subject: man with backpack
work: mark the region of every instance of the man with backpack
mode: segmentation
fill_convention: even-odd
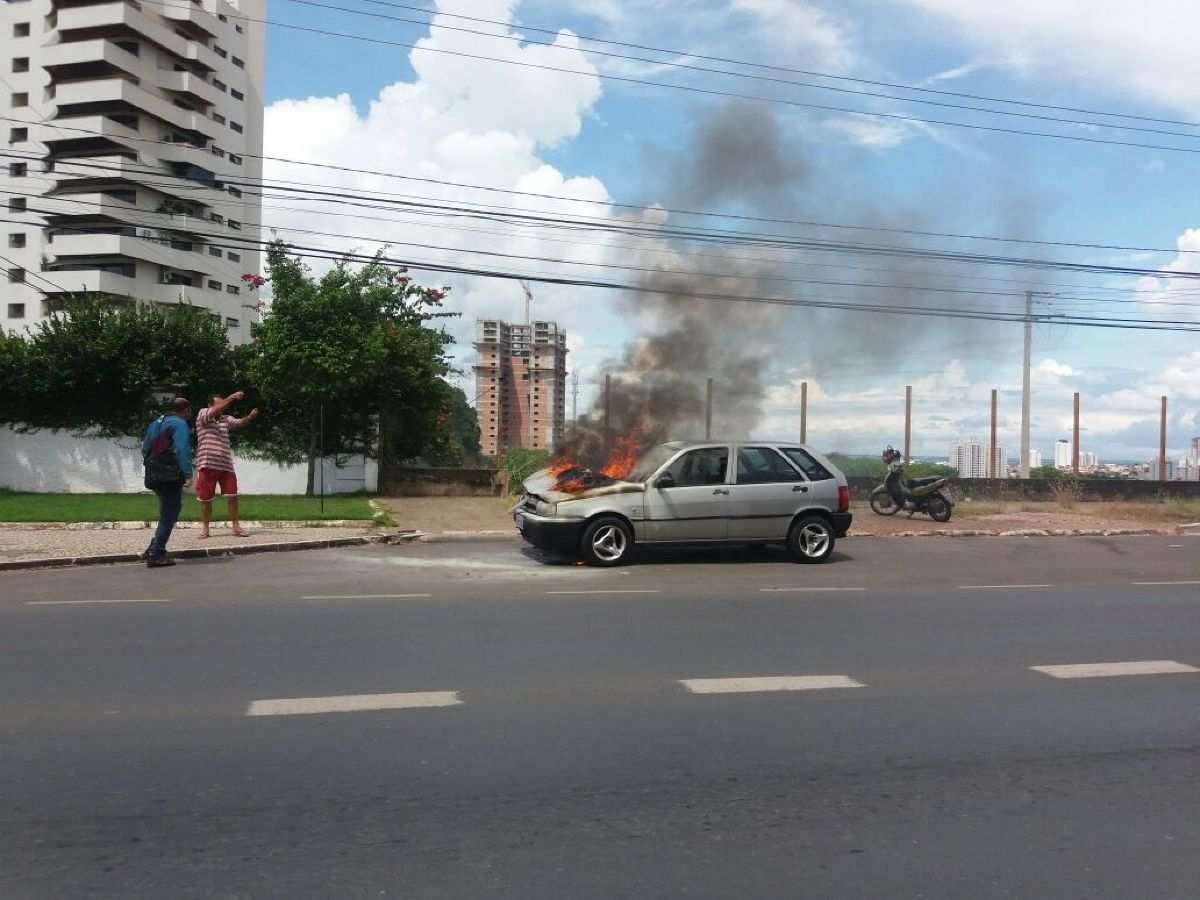
[[[191,416],[190,402],[186,398],[175,397],[167,411],[148,426],[142,445],[145,472],[144,485],[158,496],[159,504],[159,520],[154,536],[143,556],[149,568],[172,566],[176,563],[166,555],[167,544],[181,511],[183,489],[191,482],[192,472],[191,437],[187,419]]]

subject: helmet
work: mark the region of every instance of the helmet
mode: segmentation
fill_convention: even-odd
[[[881,456],[882,460],[887,464],[889,464],[900,457],[902,455],[889,444]]]

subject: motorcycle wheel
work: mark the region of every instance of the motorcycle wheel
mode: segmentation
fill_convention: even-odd
[[[949,501],[938,492],[929,498],[927,509],[930,516],[936,522],[943,523],[950,520],[952,512],[952,507]]]
[[[874,490],[870,496],[869,500],[871,509],[877,514],[881,516],[891,516],[899,512],[899,507],[885,488],[880,487]]]

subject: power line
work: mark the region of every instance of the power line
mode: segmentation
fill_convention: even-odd
[[[525,191],[376,170],[274,156],[247,153],[238,155],[274,162],[449,187],[515,196],[544,199],[646,212],[665,212],[670,214],[830,229],[887,233],[977,241],[1129,252],[1200,253],[1200,250],[1137,246],[1091,242],[1052,241],[966,233],[943,232],[882,226],[867,226],[799,219],[763,217],[714,211],[692,210],[606,200],[572,197],[564,195]],[[125,140],[158,145],[178,146],[177,142],[138,137]],[[103,132],[93,129],[55,125],[58,129],[103,136]],[[29,125],[44,123],[0,115],[0,120]],[[220,177],[249,178],[237,172],[215,172]]]
[[[241,15],[227,14],[228,18],[296,31],[424,52],[438,53],[459,58],[493,62],[525,68],[612,81],[754,102],[772,103],[792,107],[896,121],[914,122],[1002,134],[1029,136],[1099,145],[1120,146],[1169,152],[1200,153],[1200,147],[1191,148],[1058,133],[1017,129],[998,126],[880,112],[799,101],[790,99],[740,93],[610,74],[495,57],[347,33],[285,23]],[[141,0],[152,5],[190,9],[194,7],[154,0]]]
[[[1050,104],[1018,99],[998,97],[883,81],[720,56],[707,55],[688,50],[678,50],[581,34],[571,31],[578,40],[722,63],[761,69],[936,95],[1062,111],[1200,128],[1200,123],[1119,112]],[[403,9],[443,17],[489,24],[553,35],[559,35],[564,29],[556,29],[481,17],[382,0],[363,0],[373,5]]]
[[[730,70],[709,68],[688,63],[659,60],[595,49],[581,50],[551,41],[526,40],[516,35],[502,34],[430,21],[361,10],[313,0],[287,0],[300,5],[337,11],[355,15],[467,34],[493,39],[574,52],[584,52],[619,60],[646,63],[662,67],[745,79],[789,86],[911,103],[1064,124],[1081,125],[1193,139],[1200,138],[1200,134],[1175,131],[1141,126],[1073,119],[1057,116],[1011,110],[993,109],[952,102],[900,96],[884,93]]]

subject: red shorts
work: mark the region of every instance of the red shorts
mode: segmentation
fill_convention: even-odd
[[[213,500],[218,485],[222,495],[227,498],[236,497],[238,488],[236,475],[234,472],[207,468],[200,468],[196,480],[196,497],[204,503]]]

